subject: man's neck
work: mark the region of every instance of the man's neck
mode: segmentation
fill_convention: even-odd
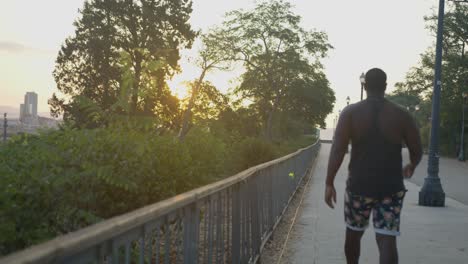
[[[385,94],[384,93],[374,94],[369,94],[368,92],[367,97],[369,99],[384,99]]]

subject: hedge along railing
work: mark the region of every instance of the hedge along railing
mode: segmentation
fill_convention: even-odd
[[[191,263],[255,263],[259,259],[260,253],[282,216],[303,178],[309,171],[320,147],[318,142],[310,146],[278,159],[253,167],[226,179],[176,196],[158,203],[121,215],[8,256],[0,260],[1,264],[18,263]]]

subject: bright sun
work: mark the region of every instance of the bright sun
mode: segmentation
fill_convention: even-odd
[[[167,83],[173,95],[175,95],[177,98],[182,99],[187,98],[189,93],[189,89],[185,83],[178,78],[176,78],[180,76],[177,76],[173,79],[168,81]]]

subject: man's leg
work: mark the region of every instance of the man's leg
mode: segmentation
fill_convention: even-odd
[[[385,235],[377,233],[376,234],[376,239],[379,250],[380,256],[380,264],[397,264],[398,262],[398,253],[397,249],[396,236],[390,235]]]
[[[359,263],[360,251],[361,238],[362,238],[364,231],[356,231],[352,230],[349,228],[346,229],[345,251],[346,258],[347,260],[347,264],[357,264]]]
[[[402,191],[384,198],[376,204],[373,210],[373,217],[374,227],[376,234],[376,239],[380,255],[380,264],[398,264],[398,255],[396,237],[400,235],[400,219],[404,196],[406,191]]]
[[[345,220],[347,228],[346,230],[345,251],[346,258],[348,264],[357,264],[359,260],[360,254],[360,249],[361,239],[363,235],[364,231],[368,227],[370,213],[373,207],[374,200],[358,195],[354,195],[347,190],[345,193],[345,202],[344,206],[345,216]]]

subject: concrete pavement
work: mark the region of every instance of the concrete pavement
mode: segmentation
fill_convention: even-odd
[[[468,263],[468,206],[464,204],[447,197],[445,208],[422,207],[417,205],[420,187],[410,182],[406,182],[406,186],[409,191],[406,197],[402,213],[401,235],[398,240],[400,263],[449,264],[459,264]],[[335,210],[329,209],[323,201],[326,170],[330,148],[330,144],[323,144],[309,186],[309,190],[304,199],[300,213],[297,219],[283,257],[280,263],[315,264],[323,264],[346,263],[343,249],[345,229],[343,211],[343,196],[347,172],[348,154],[335,180],[338,196],[338,202]],[[370,225],[363,238],[360,264],[373,264],[378,263],[378,252],[374,237],[373,229]],[[414,178],[425,178],[425,169],[418,169]],[[441,160],[441,171],[449,171],[445,166],[452,166]]]

